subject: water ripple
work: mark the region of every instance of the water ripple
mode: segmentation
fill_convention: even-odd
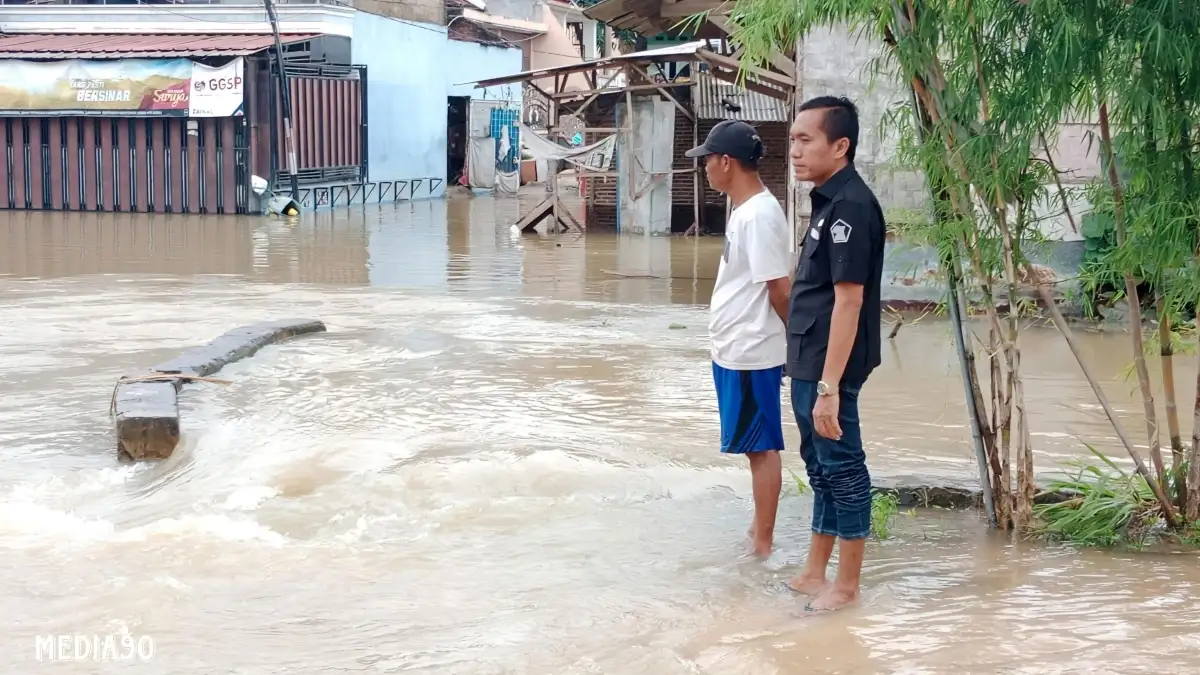
[[[811,502],[789,490],[781,503],[775,555],[763,564],[746,557],[744,535],[751,513],[745,463],[717,454],[718,429],[705,344],[705,290],[692,281],[616,279],[590,269],[662,265],[676,276],[709,275],[720,242],[509,237],[487,220],[518,205],[475,199],[356,211],[293,227],[238,219],[227,233],[254,251],[208,236],[204,256],[167,243],[127,269],[96,256],[63,254],[64,277],[16,267],[0,284],[0,323],[24,329],[0,332],[0,445],[6,452],[0,471],[0,614],[12,618],[0,647],[10,658],[0,672],[34,673],[34,635],[119,630],[154,635],[157,651],[152,664],[88,663],[82,673],[265,674],[374,672],[713,675],[1191,672],[1200,666],[1200,571],[1194,556],[1129,556],[1014,543],[986,532],[976,514],[940,513],[898,518],[893,539],[868,545],[863,607],[832,616],[804,617],[802,600],[780,586],[805,560]],[[875,473],[966,480],[973,467],[959,384],[943,330],[928,322],[903,327],[863,400],[870,462]],[[183,395],[184,440],[171,460],[142,467],[116,464],[107,410],[114,380],[244,323],[287,316],[322,317],[330,331],[272,347],[221,372],[231,385],[190,384]],[[1104,441],[1111,433],[1054,338],[1030,332],[1023,353],[1038,386],[1029,404],[1040,467],[1080,456],[1077,436]],[[461,226],[433,226],[439,208]],[[0,264],[37,266],[34,253]],[[784,465],[802,473],[797,453],[789,451]],[[1098,350],[1104,337],[1080,336]]]

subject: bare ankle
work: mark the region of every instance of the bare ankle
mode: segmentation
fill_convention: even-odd
[[[806,595],[816,595],[825,589],[828,584],[823,573],[815,573],[811,576],[805,571],[800,574],[787,583],[793,590]]]

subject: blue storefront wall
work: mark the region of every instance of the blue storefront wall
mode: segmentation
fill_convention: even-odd
[[[368,175],[370,181],[412,181],[418,185],[409,198],[439,197],[446,191],[447,96],[470,96],[475,99],[509,101],[517,111],[521,106],[521,86],[516,84],[488,89],[475,89],[472,81],[521,72],[522,57],[520,49],[494,47],[448,39],[445,26],[407,22],[362,12],[355,12],[352,45],[352,62],[367,66],[368,88]]]

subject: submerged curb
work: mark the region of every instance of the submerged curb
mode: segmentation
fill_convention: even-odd
[[[253,324],[233,329],[203,346],[192,349],[141,374],[123,376],[114,389],[111,409],[116,431],[118,456],[137,461],[169,458],[178,443],[181,432],[177,396],[183,385],[191,381],[216,381],[207,378],[227,365],[252,356],[262,348],[300,335],[327,331],[323,322],[309,319],[293,319]]]
[[[872,488],[874,492],[889,492],[896,495],[900,507],[966,510],[983,509],[982,491],[977,487],[977,483],[942,481],[932,484],[910,476],[874,478]],[[1070,498],[1074,495],[1050,491],[1041,486],[1034,499],[1035,504],[1057,503]]]

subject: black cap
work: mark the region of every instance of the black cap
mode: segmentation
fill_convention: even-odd
[[[733,120],[726,120],[714,125],[703,144],[686,152],[685,156],[691,158],[701,158],[710,155],[726,155],[745,162],[755,162],[762,157],[764,151],[762,141],[754,128],[745,122]]]

